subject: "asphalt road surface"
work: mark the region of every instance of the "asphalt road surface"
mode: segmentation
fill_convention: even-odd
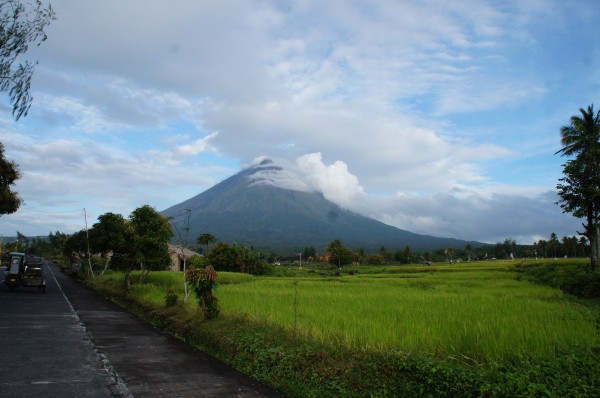
[[[280,397],[277,392],[228,367],[221,362],[159,331],[61,272],[56,265],[49,263],[44,266],[47,283],[46,294],[35,288],[20,287],[11,292],[3,282],[5,267],[0,267],[0,397],[195,397]]]

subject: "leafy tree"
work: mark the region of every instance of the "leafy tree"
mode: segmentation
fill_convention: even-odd
[[[309,262],[313,260],[316,257],[317,253],[315,248],[311,246],[309,247],[305,247],[302,256],[304,257],[305,261]]]
[[[56,251],[62,254],[62,250],[66,240],[68,236],[67,234],[59,231],[57,231],[54,233],[50,232],[48,236],[48,240],[52,248]]]
[[[384,262],[388,262],[392,260],[392,255],[389,251],[388,253],[387,249],[383,246],[382,245],[379,249],[379,254]]]
[[[143,281],[150,270],[155,270],[166,269],[170,261],[168,250],[168,243],[173,234],[170,223],[167,218],[159,213],[152,207],[147,204],[134,210],[130,216],[130,226],[133,232],[133,238],[132,247],[133,251],[132,256],[137,264],[139,264],[143,272],[140,281]]]
[[[21,249],[19,250],[25,251],[25,250],[29,245],[29,238],[25,235],[19,231],[16,232],[17,237],[17,241],[19,246]]]
[[[600,117],[600,111],[594,113],[593,104],[586,109],[580,108],[581,116],[572,116],[570,125],[563,126],[560,130],[562,148],[556,154],[571,157],[563,166],[564,177],[559,179],[560,183],[557,186],[559,198],[558,203],[564,212],[572,213],[575,217],[585,219],[584,232],[577,233],[584,236],[590,241],[590,267],[592,271],[596,270],[597,259],[600,254]]]
[[[236,267],[235,263],[237,254],[233,248],[226,243],[221,242],[213,246],[207,254],[207,256],[217,271],[236,271]]]
[[[130,262],[127,257],[129,249],[128,242],[132,241],[131,232],[128,226],[128,222],[122,215],[109,212],[98,217],[98,222],[94,224],[90,232],[90,244],[91,248],[94,253],[100,253],[102,257],[106,259],[105,266],[102,275],[108,267],[110,262],[113,258],[117,260],[116,268]]]
[[[541,239],[537,242],[537,246],[538,252],[536,253],[542,257],[542,258],[546,258],[547,256],[547,250],[548,244],[546,240]]]
[[[555,258],[557,257],[557,252],[559,244],[558,238],[556,234],[557,233],[552,232],[550,238],[548,242],[548,248],[552,257]]]
[[[17,211],[20,206],[22,201],[18,194],[10,189],[21,176],[17,164],[4,158],[4,145],[0,142],[0,216],[4,214],[11,214]]]
[[[395,253],[394,257],[396,261],[398,261],[403,264],[407,264],[411,263],[413,255],[413,254],[409,246],[407,246],[401,251],[399,251]]]
[[[47,39],[43,29],[55,18],[51,5],[44,9],[40,0],[36,0],[36,6],[33,11],[27,9],[24,4],[16,0],[0,0],[0,92],[7,92],[13,107],[12,115],[17,119],[26,115],[31,105],[30,84],[35,66],[26,61],[14,66],[18,58],[27,51],[30,43],[39,45]],[[0,216],[4,214],[11,214],[17,211],[22,202],[17,193],[12,191],[11,187],[20,176],[17,164],[4,158],[4,146],[0,142]]]
[[[337,239],[332,241],[327,245],[326,250],[330,257],[330,263],[337,265],[338,269],[342,267],[342,265],[351,264],[354,256],[351,250],[344,246],[340,240]]]
[[[260,249],[255,247],[250,243],[245,244],[233,243],[232,248],[235,253],[235,263],[240,272],[252,274],[253,273],[263,273],[265,267],[263,263],[264,256]]]
[[[579,250],[581,250],[582,255],[584,258],[587,254],[588,245],[587,238],[584,236],[580,236],[579,241],[578,239],[577,246]]]
[[[577,255],[577,237],[574,236],[572,237],[565,236],[561,238],[561,243],[563,250],[565,256],[569,256],[576,257]]]
[[[375,254],[367,256],[365,260],[366,264],[373,265],[380,265],[385,264],[385,261],[381,254]]]
[[[273,264],[278,261],[280,257],[279,256],[277,253],[273,252],[271,252],[267,258],[267,262],[270,264]]]
[[[449,263],[453,263],[454,261],[454,249],[452,248],[448,248],[444,250],[444,253],[446,257],[447,262]]]
[[[360,248],[356,251],[355,255],[356,261],[360,264],[364,263],[367,256],[366,250],[364,248]]]
[[[63,254],[67,257],[72,261],[76,258],[80,258],[86,251],[87,243],[87,239],[85,230],[80,230],[80,231],[69,236],[65,241],[63,248]]]
[[[12,115],[18,120],[21,116],[26,116],[31,105],[32,99],[30,92],[30,87],[35,65],[25,61],[19,62],[19,58],[28,51],[29,44],[39,45],[47,39],[44,29],[55,19],[55,14],[50,5],[43,7],[41,0],[36,0],[33,10],[23,2],[15,0],[1,0],[0,5],[0,91],[8,93],[13,107]]]
[[[465,248],[465,252],[466,252],[468,257],[467,261],[471,262],[471,255],[473,251],[473,248],[471,244],[467,244]]]
[[[197,239],[197,243],[205,246],[205,253],[208,254],[209,248],[209,246],[217,241],[216,237],[213,235],[209,233],[202,233]]]

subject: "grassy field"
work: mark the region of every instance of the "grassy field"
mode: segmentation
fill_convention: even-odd
[[[282,276],[256,276],[219,272],[217,295],[221,306],[221,319],[213,323],[223,337],[242,319],[246,329],[256,325],[273,333],[287,334],[289,341],[311,342],[317,346],[328,346],[339,352],[362,352],[382,358],[393,353],[466,366],[476,372],[483,368],[496,369],[508,364],[542,369],[558,357],[571,358],[585,357],[600,345],[597,322],[597,311],[556,289],[520,280],[514,270],[515,261],[490,261],[456,264],[442,264],[431,267],[415,266],[355,266],[343,269],[340,275],[328,265],[309,265],[302,268],[279,268],[275,273]],[[165,308],[165,288],[172,287],[182,300],[183,295],[182,273],[152,272],[144,284],[134,284],[129,297],[154,308]],[[106,286],[118,286],[123,282],[119,274],[109,273],[101,281]],[[186,304],[178,306],[198,318],[197,304],[192,293]],[[518,377],[528,381],[528,371],[517,370]],[[462,369],[458,375],[448,376],[454,381],[467,376]],[[565,382],[559,376],[553,391],[558,391]],[[236,331],[232,341],[245,339]],[[550,260],[556,266],[568,260]],[[230,342],[221,346],[220,350],[228,350],[227,345],[238,344]],[[531,261],[523,264],[537,265],[541,263]],[[249,367],[248,372],[261,373]],[[258,344],[250,339],[248,345]],[[302,396],[311,394],[298,393],[293,395]],[[268,352],[276,349],[262,348]],[[572,372],[581,373],[576,367]]]
[[[253,318],[278,325],[305,337],[358,349],[395,350],[420,353],[478,363],[493,361],[512,360],[523,355],[550,357],[560,351],[597,343],[597,334],[591,310],[566,298],[561,291],[527,282],[518,282],[514,274],[508,271],[509,265],[487,267],[483,264],[466,264],[458,266],[443,266],[445,272],[416,272],[410,267],[403,267],[406,273],[354,275],[335,278],[248,278],[237,283],[222,283],[217,292],[224,314],[246,314]],[[223,282],[227,281],[228,275],[222,275]]]

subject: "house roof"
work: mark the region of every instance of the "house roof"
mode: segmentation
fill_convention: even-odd
[[[169,253],[175,253],[181,258],[185,256],[186,260],[193,256],[195,255],[200,256],[200,254],[196,252],[181,246],[168,243],[168,249]]]

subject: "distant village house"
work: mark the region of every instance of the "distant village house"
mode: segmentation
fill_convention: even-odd
[[[200,256],[200,254],[196,252],[180,246],[170,244],[168,245],[169,257],[171,258],[171,262],[169,266],[169,271],[183,271],[184,259],[185,257],[186,264],[192,256]]]

